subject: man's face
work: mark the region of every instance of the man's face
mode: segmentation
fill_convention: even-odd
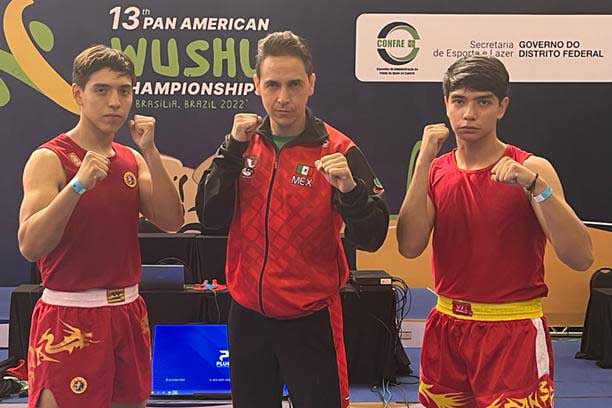
[[[504,116],[509,101],[508,97],[504,97],[501,102],[491,91],[477,91],[464,88],[451,92],[445,100],[447,114],[452,128],[457,138],[467,141],[475,141],[492,134],[496,134],[496,129],[497,121]]]
[[[269,56],[264,59],[260,66],[260,76],[254,75],[254,81],[257,93],[261,96],[264,107],[271,120],[273,131],[285,136],[295,136],[303,130],[305,122],[305,112],[309,96],[314,93],[315,73],[309,76],[306,72],[304,64],[300,58],[292,56]]]
[[[103,134],[114,135],[126,120],[132,104],[133,92],[131,77],[108,68],[104,68],[93,73],[82,90],[78,85],[73,85],[73,94],[81,110],[81,118],[87,121],[96,128]]]

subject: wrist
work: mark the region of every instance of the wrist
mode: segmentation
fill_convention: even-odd
[[[151,145],[145,146],[140,147],[140,150],[143,156],[149,155],[152,154],[159,154],[159,152],[155,144],[153,142]]]
[[[528,190],[530,193],[532,197],[541,194],[548,186],[548,185],[545,180],[544,181],[541,177],[537,177],[539,178],[535,181],[533,188],[530,190]]]
[[[84,194],[87,190],[76,176],[68,183],[68,184],[73,191],[80,196]]]
[[[362,180],[358,179],[353,179],[355,185],[350,191],[342,192],[339,188],[341,200],[344,205],[348,205],[350,206],[354,204],[359,198],[361,196],[365,193],[365,184]]]
[[[533,190],[530,193],[530,198],[537,203],[541,203],[551,197],[553,192],[552,188],[540,177],[535,181]]]
[[[427,158],[420,156],[419,156],[416,161],[415,166],[415,171],[418,169],[427,171],[428,172],[431,165],[435,158],[435,157],[431,158]]]
[[[340,193],[347,194],[353,191],[357,185],[357,184],[353,178],[351,176],[350,178],[346,180],[347,181],[343,184],[343,188],[339,190],[342,192]]]
[[[230,134],[230,139],[234,139],[233,140],[238,142],[243,143],[248,141],[248,138],[244,137],[236,136],[237,132],[232,131]]]
[[[532,175],[531,181],[526,185],[523,185],[523,187],[528,193],[533,194],[533,192],[536,186],[536,182],[538,181],[539,175],[538,173],[534,173],[533,177]]]

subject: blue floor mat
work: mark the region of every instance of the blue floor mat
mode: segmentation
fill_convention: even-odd
[[[580,340],[561,340],[552,342],[555,360],[555,408],[612,408],[612,370],[607,370],[596,367],[593,361],[577,360],[572,357],[580,348]],[[417,402],[417,384],[402,384],[390,388],[393,402]],[[376,392],[372,392],[368,385],[351,385],[350,390],[352,402],[377,402],[381,399]],[[416,375],[418,375],[420,349],[406,349]],[[24,399],[11,399],[2,401],[4,403],[24,402]],[[416,381],[413,377],[399,379],[403,381]],[[7,349],[0,349],[0,356],[5,353]]]
[[[596,366],[594,361],[574,359],[574,355],[580,348],[580,339],[553,341],[553,351],[555,363],[555,391],[556,407],[567,408],[583,407],[594,408],[604,407],[608,408],[612,407],[612,369],[602,369]],[[400,384],[402,385],[390,387],[392,394],[392,401],[401,402],[412,402],[417,401],[417,385]],[[351,401],[356,402],[375,402],[381,400],[377,393],[371,391],[369,386],[363,385],[352,385],[350,389]],[[411,362],[411,368],[418,373],[420,349],[406,349]],[[401,378],[400,381],[404,382],[408,381],[413,382],[415,378]]]
[[[555,397],[555,408],[608,408],[612,407],[612,399],[608,398],[559,398]]]

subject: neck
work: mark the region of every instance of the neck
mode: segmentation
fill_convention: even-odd
[[[111,157],[113,154],[112,143],[115,135],[102,132],[96,127],[83,118],[81,118],[75,127],[66,133],[71,138],[82,148],[87,151],[92,151]]]
[[[457,148],[455,156],[457,164],[461,169],[468,170],[474,170],[487,167],[499,160],[505,149],[506,145],[499,140],[495,134],[488,137],[484,137],[475,141],[467,141],[457,138]]]
[[[304,114],[301,118],[289,126],[285,127],[278,124],[271,120],[271,128],[273,135],[277,136],[286,137],[293,137],[297,136],[303,132],[305,128],[306,124],[306,115]]]

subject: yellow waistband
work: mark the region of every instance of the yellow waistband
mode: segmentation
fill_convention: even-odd
[[[524,319],[541,318],[543,314],[541,302],[541,298],[524,301],[493,304],[469,302],[450,299],[442,296],[438,296],[438,300],[435,308],[440,312],[454,317],[459,319],[485,321],[506,321]]]

